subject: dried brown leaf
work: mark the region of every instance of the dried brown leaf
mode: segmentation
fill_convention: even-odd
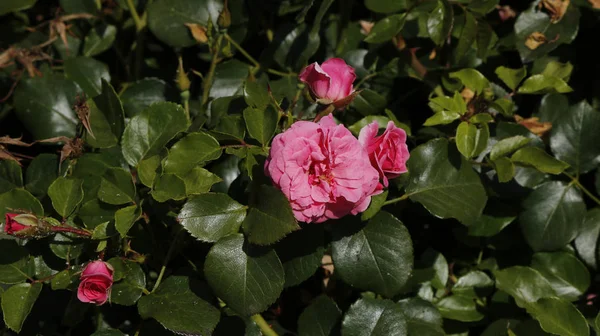
[[[514,116],[516,122],[521,125],[527,128],[531,132],[541,137],[545,134],[552,129],[552,123],[548,122],[540,122],[538,117],[524,118],[518,115]]]
[[[546,37],[543,33],[539,32],[534,32],[529,36],[525,42],[525,46],[530,49],[533,50],[537,49],[538,47],[547,42],[547,38]]]

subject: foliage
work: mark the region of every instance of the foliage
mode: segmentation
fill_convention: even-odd
[[[4,333],[28,335],[377,335],[600,335],[598,288],[600,217],[600,126],[599,73],[593,47],[600,21],[598,0],[265,0],[1,0],[0,5],[0,154],[0,214],[7,234],[0,234],[0,296]],[[408,172],[392,180],[363,213],[317,224],[298,223],[286,197],[263,171],[273,139],[297,121],[320,119],[330,112],[357,137],[364,126],[376,121],[381,130],[390,122],[408,133]],[[297,77],[306,66],[335,57],[344,59],[355,71],[354,93],[328,107]],[[77,299],[81,273],[91,260],[106,260],[113,282],[108,302],[98,307]]]

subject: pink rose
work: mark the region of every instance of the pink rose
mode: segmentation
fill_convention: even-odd
[[[89,303],[93,303],[97,305],[101,305],[105,303],[110,295],[110,291],[113,283],[113,267],[109,264],[101,260],[97,260],[87,264],[80,277],[81,282],[80,283],[77,294],[78,299],[82,302]]]
[[[354,136],[342,125],[336,125],[332,116],[328,115],[322,118],[319,123],[304,121],[298,121],[287,130],[274,138],[268,159],[265,164],[265,172],[289,200],[296,219],[308,223],[319,223],[327,220],[340,218],[348,214],[356,214],[366,210],[373,195],[381,191],[378,172],[371,166],[367,153]]]
[[[5,221],[4,232],[7,234],[12,235],[17,234],[21,231],[26,229],[30,227],[28,226],[20,223],[14,218],[20,215],[19,214],[13,213],[6,213],[5,217]]]
[[[407,172],[406,163],[410,156],[406,142],[407,137],[405,131],[400,128],[396,127],[393,121],[389,121],[386,129],[382,135],[377,136],[379,128],[378,124],[374,122],[362,128],[359,135],[359,141],[366,150],[373,166],[378,170],[383,182],[384,186],[388,187],[388,180],[397,177],[401,174]]]
[[[353,89],[353,83],[356,78],[353,68],[345,63],[344,59],[336,58],[331,58],[323,63],[321,66],[316,62],[307,66],[299,76],[299,79],[308,86],[312,95],[318,103],[326,105],[333,104],[336,108],[340,109],[349,104],[355,95]]]

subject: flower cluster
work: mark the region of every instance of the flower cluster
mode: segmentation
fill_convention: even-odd
[[[344,125],[337,125],[332,116],[328,114],[318,122],[299,121],[291,125],[289,129],[275,137],[265,167],[265,172],[289,200],[294,214],[297,220],[308,223],[320,223],[330,219],[337,219],[349,214],[355,215],[365,210],[369,206],[372,196],[379,194],[389,184],[388,179],[394,178],[407,171],[406,164],[409,154],[406,142],[406,133],[390,120],[383,134],[378,135],[379,127],[376,122],[363,127],[357,140]],[[300,75],[300,79],[306,83],[319,104],[332,104],[337,108],[345,106],[353,93],[354,70],[341,59],[330,59],[321,66],[315,63],[307,67]]]

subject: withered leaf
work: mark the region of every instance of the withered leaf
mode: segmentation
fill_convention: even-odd
[[[532,50],[536,49],[541,45],[547,42],[547,40],[544,34],[540,32],[534,32],[529,36],[525,42],[526,47]]]
[[[207,43],[208,39],[207,34],[207,28],[201,25],[194,23],[186,23],[185,25],[188,27],[193,37],[197,42],[202,43]]]
[[[524,118],[518,115],[514,116],[516,122],[521,125],[527,128],[531,132],[541,137],[545,134],[552,129],[552,122],[540,122],[538,117]]]
[[[0,138],[0,144],[13,145],[25,147],[28,147],[32,145],[33,144],[26,143],[22,141],[21,142],[22,137],[16,138],[12,138],[8,136],[3,136],[1,137]]]
[[[568,7],[570,3],[570,0],[542,0],[539,5],[540,8],[547,10],[551,17],[551,22],[556,23],[562,19],[565,14]]]

